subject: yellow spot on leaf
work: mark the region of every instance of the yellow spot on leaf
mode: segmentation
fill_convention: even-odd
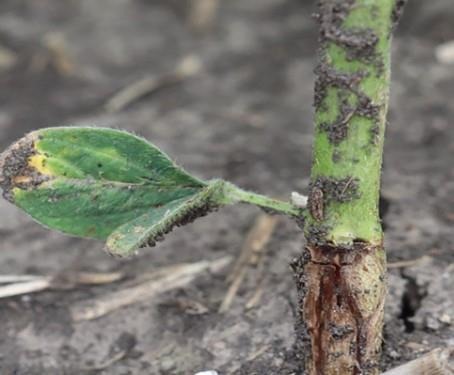
[[[47,168],[47,159],[44,155],[40,154],[36,154],[29,158],[29,166],[35,169],[42,174],[48,175],[52,175],[52,174],[49,168]]]

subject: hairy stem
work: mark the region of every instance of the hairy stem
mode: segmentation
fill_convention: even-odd
[[[296,206],[289,202],[282,201],[252,192],[243,190],[228,182],[224,182],[223,199],[227,203],[240,202],[254,205],[259,207],[268,212],[287,215],[298,219],[302,218],[303,212],[304,210]]]
[[[383,144],[388,102],[390,67],[390,40],[393,12],[395,0],[320,0],[318,19],[321,31],[321,44],[315,91],[316,131],[311,179],[311,213],[307,228],[324,226],[326,232],[323,238],[333,244],[350,246],[357,239],[381,243],[382,233],[378,213],[379,186]]]
[[[307,217],[305,227],[307,246],[300,258],[293,264],[296,276],[301,315],[298,333],[306,373],[311,375],[378,374],[378,362],[381,343],[381,333],[385,292],[385,255],[383,247],[383,236],[378,213],[379,188],[390,79],[390,54],[391,34],[404,2],[399,0],[319,0],[317,19],[320,25],[320,51],[315,90],[315,116],[316,130]]]

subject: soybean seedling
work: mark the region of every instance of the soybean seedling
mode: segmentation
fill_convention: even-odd
[[[181,226],[224,206],[239,203],[253,204],[268,211],[289,216],[305,229],[306,244],[300,257],[292,262],[299,295],[297,341],[305,373],[313,375],[333,375],[378,374],[385,292],[386,265],[382,230],[378,213],[379,188],[390,79],[390,51],[392,32],[402,11],[405,0],[319,0],[320,50],[315,89],[315,141],[307,210],[297,204],[275,200],[252,192],[245,191],[224,180],[202,181],[175,165],[165,154],[142,138],[119,130],[84,127],[67,127],[42,129],[29,134],[6,150],[0,157],[0,184],[5,198],[20,207],[43,225],[71,235],[105,240],[107,251],[118,256],[129,256],[142,247],[153,245],[176,226]]]

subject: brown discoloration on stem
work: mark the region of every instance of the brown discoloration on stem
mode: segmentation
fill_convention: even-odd
[[[342,179],[338,179],[325,177],[319,177],[311,184],[310,191],[308,198],[308,209],[313,218],[318,221],[322,221],[324,217],[324,207],[331,202],[340,202],[342,203],[349,202],[360,197],[359,186],[358,180],[350,176]]]
[[[311,189],[308,199],[308,208],[310,213],[314,219],[319,221],[323,220],[324,214],[323,215],[324,210],[323,191],[320,187],[314,185]]]
[[[10,146],[7,150],[0,155],[0,186],[3,191],[3,197],[13,203],[13,196],[12,192],[13,188],[28,189],[35,187],[48,180],[50,178],[42,174],[36,169],[30,165],[30,158],[37,154],[35,147],[36,136],[32,133]]]
[[[298,330],[299,335],[298,339],[305,357],[306,373],[310,375],[339,374],[377,374],[381,341],[380,336],[385,290],[385,264],[382,246],[372,246],[357,241],[352,248],[343,248],[330,245],[321,246],[308,244],[302,256],[293,264],[299,292],[301,321]]]

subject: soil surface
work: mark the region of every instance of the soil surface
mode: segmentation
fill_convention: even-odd
[[[313,0],[233,0],[222,2],[215,24],[205,31],[195,30],[188,21],[190,1],[162,0],[4,0],[0,4],[0,149],[33,129],[66,124],[118,127],[141,134],[166,151],[188,170],[203,178],[223,177],[245,188],[287,199],[292,191],[307,193],[312,141],[312,110],[317,26],[310,16],[316,7]],[[216,370],[221,374],[298,374],[298,366],[293,349],[296,292],[289,263],[303,249],[303,238],[297,226],[290,220],[280,219],[263,253],[262,267],[250,266],[233,303],[224,313],[217,312],[227,290],[231,265],[218,272],[205,272],[189,285],[118,310],[96,320],[75,322],[69,313],[72,305],[126,287],[136,278],[172,264],[239,256],[244,240],[260,212],[252,207],[241,206],[224,209],[170,234],[166,241],[130,260],[116,260],[102,251],[103,243],[72,238],[44,229],[4,200],[0,200],[0,274],[66,275],[75,272],[120,272],[127,276],[121,281],[101,286],[77,286],[0,300],[0,374],[70,374],[191,374],[204,370]],[[384,221],[390,270],[384,343],[383,369],[393,367],[432,349],[454,345],[454,230],[454,125],[454,65],[440,63],[435,56],[435,47],[454,38],[452,1],[411,0],[408,5],[394,42],[393,79],[382,188]],[[115,114],[104,110],[104,103],[123,87],[146,76],[161,76],[172,70],[183,57],[196,54],[204,64],[201,73],[187,80],[165,87]],[[245,305],[261,289],[252,309]]]

